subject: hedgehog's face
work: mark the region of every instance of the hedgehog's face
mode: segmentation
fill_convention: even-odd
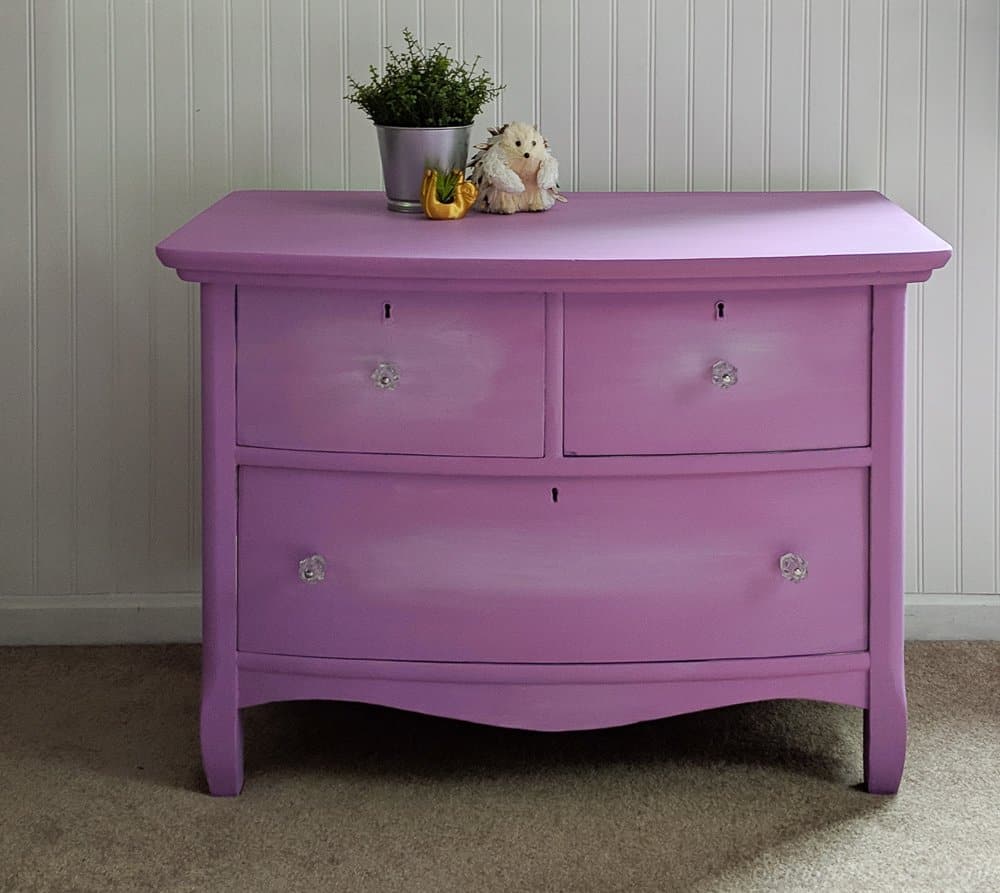
[[[536,169],[544,157],[545,151],[544,138],[535,128],[528,124],[517,122],[508,125],[501,135],[500,143],[507,155],[511,166],[516,169]]]

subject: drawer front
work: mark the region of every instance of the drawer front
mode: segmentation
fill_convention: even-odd
[[[445,455],[535,457],[543,453],[544,383],[544,297],[540,295],[508,295],[486,302],[464,294],[432,295],[296,291],[243,287],[238,291],[237,346],[238,440],[243,445],[319,451]]]
[[[675,454],[794,450],[866,446],[869,442],[870,350],[871,338],[870,293],[866,287],[802,292],[653,295],[567,295],[565,315],[565,453],[581,455]]]
[[[867,646],[867,469],[846,469],[644,479],[564,479],[449,478],[246,468],[240,470],[238,589],[239,648],[244,651],[311,656],[440,661],[563,662],[650,661],[774,656],[864,650]],[[795,552],[808,562],[806,579],[794,583],[781,575],[780,558]],[[325,559],[324,579],[311,583],[300,580],[300,562],[316,553]]]

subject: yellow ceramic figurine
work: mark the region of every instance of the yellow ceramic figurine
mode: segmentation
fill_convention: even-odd
[[[462,218],[474,204],[479,192],[473,183],[465,181],[464,173],[458,170],[445,174],[433,169],[426,169],[421,190],[421,198],[423,210],[429,219],[450,220]]]

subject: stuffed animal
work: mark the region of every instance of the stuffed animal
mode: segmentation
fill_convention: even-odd
[[[475,147],[480,150],[468,165],[472,170],[471,180],[480,192],[473,208],[484,212],[510,214],[520,211],[544,211],[552,207],[556,201],[567,201],[558,191],[558,161],[549,151],[547,142],[535,127],[521,122],[513,122],[498,128],[490,128],[490,139]]]

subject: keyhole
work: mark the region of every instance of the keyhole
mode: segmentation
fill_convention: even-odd
[[[724,319],[725,313],[725,305],[723,301],[718,301],[715,306],[715,313],[716,319]]]
[[[384,318],[387,320],[391,319],[391,304],[385,302],[384,307]]]
[[[553,487],[551,491],[552,499],[553,503],[558,503],[559,496],[559,492],[558,488]]]

